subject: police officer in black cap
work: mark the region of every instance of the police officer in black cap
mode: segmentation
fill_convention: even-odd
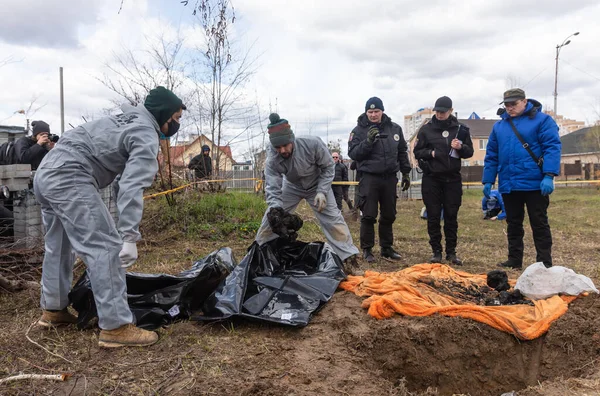
[[[402,179],[401,186],[403,191],[407,190],[410,185],[409,173],[411,169],[407,152],[407,146],[401,127],[395,123],[385,114],[382,100],[376,97],[371,97],[365,105],[365,112],[358,117],[357,124],[350,135],[349,142],[349,156],[357,162],[357,170],[361,175],[359,186],[357,207],[362,211],[360,234],[360,244],[363,251],[363,258],[369,262],[375,261],[372,251],[375,241],[374,225],[377,221],[378,207],[380,212],[379,223],[379,239],[382,257],[397,260],[402,258],[393,248],[393,233],[392,226],[396,217],[397,172],[402,171]]]
[[[431,120],[420,128],[414,150],[414,155],[423,171],[422,188],[422,194],[427,213],[427,227],[433,254],[429,262],[436,263],[442,263],[441,227],[440,222],[443,208],[444,230],[446,242],[446,260],[450,263],[456,265],[462,265],[461,259],[457,257],[456,252],[458,223],[457,218],[462,199],[461,160],[472,157],[473,151],[469,128],[465,124],[460,124],[453,114],[452,101],[448,96],[438,98],[433,109],[435,113]]]

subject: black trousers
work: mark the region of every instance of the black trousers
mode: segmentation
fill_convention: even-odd
[[[450,179],[445,177],[430,175],[424,175],[422,181],[422,193],[423,199],[427,212],[427,228],[429,236],[429,242],[433,252],[441,252],[442,248],[441,241],[442,237],[440,224],[441,220],[442,207],[444,212],[444,231],[446,246],[446,254],[456,254],[458,222],[457,218],[459,209],[462,202],[462,180],[454,178]]]
[[[392,247],[393,243],[393,231],[392,227],[396,217],[397,184],[398,180],[395,174],[381,175],[363,173],[358,186],[359,191],[358,206],[362,212],[360,232],[360,245],[362,249],[372,248],[375,243],[375,236],[374,225],[377,221],[378,212],[380,213],[379,222],[379,243],[382,248]]]
[[[343,196],[343,186],[339,185],[332,185],[332,189],[334,194],[335,199],[338,209],[342,210]]]
[[[547,210],[550,201],[548,196],[543,196],[539,190],[537,191],[516,191],[506,194],[502,194],[505,206],[507,226],[508,248],[508,260],[522,265],[524,246],[523,240],[524,234],[523,223],[526,205],[532,231],[534,243],[536,251],[536,260],[550,266],[552,263],[551,253],[552,239],[550,227],[548,221]]]

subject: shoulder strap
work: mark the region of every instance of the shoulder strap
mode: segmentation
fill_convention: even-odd
[[[518,131],[512,120],[509,116],[508,121],[509,121],[511,126],[514,133],[521,143],[523,148],[528,152],[531,157],[541,170],[543,170],[543,156],[538,158],[533,152],[530,148],[528,143],[526,142],[525,141]]]

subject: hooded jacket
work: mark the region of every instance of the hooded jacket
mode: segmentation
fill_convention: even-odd
[[[282,207],[282,196],[283,179],[306,191],[316,188],[316,192],[327,195],[334,177],[334,161],[326,145],[320,138],[313,136],[298,136],[293,143],[293,151],[289,158],[285,159],[270,145],[267,158],[265,170],[266,188],[265,188],[268,207]]]
[[[465,125],[459,123],[456,117],[451,115],[447,120],[443,121],[438,120],[435,115],[430,121],[421,127],[418,133],[416,143],[413,151],[416,159],[419,160],[420,165],[425,175],[437,175],[460,179],[461,159],[469,158],[473,156],[473,146],[469,128]],[[451,147],[451,141],[456,138],[462,141],[462,148],[454,153]],[[444,132],[447,132],[447,136],[444,136]],[[435,151],[435,156],[431,155]]]
[[[506,112],[501,115],[501,120],[495,123],[487,144],[482,183],[494,183],[498,175],[498,190],[502,195],[514,191],[533,191],[540,190],[540,183],[545,174],[558,175],[560,171],[561,144],[558,126],[550,116],[542,112],[542,106],[537,100],[529,99],[527,105],[522,115],[512,118],[514,125],[530,148],[537,157],[543,156],[543,166],[541,170],[516,136],[509,121],[510,116]]]
[[[349,157],[357,162],[357,170],[360,172],[376,174],[396,174],[399,170],[404,174],[411,172],[411,166],[408,158],[407,145],[401,127],[395,123],[384,113],[380,124],[374,124],[370,122],[365,112],[358,117],[357,125],[350,134],[349,143]],[[377,126],[380,131],[380,136],[376,138],[373,143],[369,143],[367,139],[368,131],[373,126]]]
[[[151,185],[158,170],[159,126],[153,115],[142,104],[135,107],[125,104],[121,107],[123,114],[106,117],[82,125],[63,134],[53,150],[46,155],[39,168],[46,169],[68,167],[77,167],[92,176],[96,183],[96,187],[100,189],[110,185],[117,175],[121,175],[118,185],[117,205],[119,216],[117,228],[125,242],[134,242],[140,239],[139,228],[143,210],[143,190]]]

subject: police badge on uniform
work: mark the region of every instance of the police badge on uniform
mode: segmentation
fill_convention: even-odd
[[[394,140],[397,141],[399,141],[400,140],[400,136],[397,134],[394,135]]]

